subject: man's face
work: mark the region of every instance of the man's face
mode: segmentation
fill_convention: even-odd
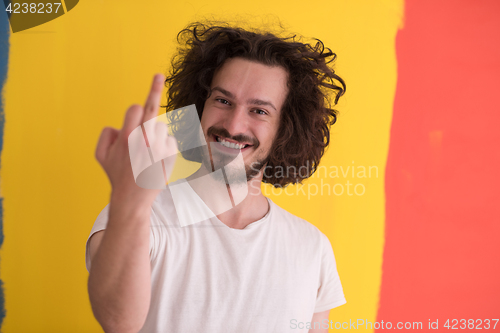
[[[241,150],[245,164],[248,180],[257,174],[254,170],[261,168],[269,155],[274,140],[278,130],[281,110],[287,94],[287,71],[281,67],[272,67],[255,62],[240,58],[232,58],[227,60],[214,76],[211,85],[211,94],[205,103],[201,121],[201,125],[207,142],[212,151],[212,158],[215,159],[225,155],[234,156]],[[223,161],[213,161],[215,166],[225,164]]]

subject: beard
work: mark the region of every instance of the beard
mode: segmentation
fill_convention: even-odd
[[[235,149],[235,154],[223,153],[213,148],[213,145],[218,145],[218,142],[211,142],[209,145],[202,147],[201,156],[202,164],[204,167],[210,174],[214,180],[225,183],[226,185],[235,184],[240,184],[249,181],[258,175],[265,166],[269,156],[269,152],[264,158],[259,158],[249,163],[244,163],[244,177],[241,168],[241,164],[230,165],[238,156],[240,152]],[[257,150],[260,144],[256,138],[252,138],[241,135],[231,136],[225,129],[221,128],[210,127],[207,132],[208,137],[213,135],[228,138],[240,143],[246,142],[250,142],[253,149]],[[213,172],[219,169],[222,169],[223,173]]]
[[[229,165],[236,157],[232,155],[214,154],[213,152],[212,159],[207,149],[203,149],[202,158],[202,166],[209,172],[213,179],[228,185],[238,183],[247,182],[257,176],[265,166],[267,162],[268,156],[264,158],[244,164],[245,174],[244,178],[241,177],[241,170],[236,166]],[[213,172],[219,169],[223,169],[223,173]]]

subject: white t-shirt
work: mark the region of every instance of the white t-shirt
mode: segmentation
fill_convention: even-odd
[[[159,194],[152,205],[150,243],[152,291],[150,307],[145,324],[140,332],[176,333],[203,332],[211,333],[238,332],[264,333],[299,332],[308,333],[308,329],[299,329],[297,323],[311,322],[314,313],[328,310],[346,303],[337,270],[334,255],[328,238],[317,228],[308,222],[287,212],[268,199],[270,208],[266,216],[242,229],[232,229],[215,217],[191,225],[181,226],[175,211],[170,190],[166,189]],[[106,228],[109,204],[99,214],[89,236]],[[86,259],[87,270],[90,266],[87,240]],[[186,189],[192,196],[197,196],[188,185]]]

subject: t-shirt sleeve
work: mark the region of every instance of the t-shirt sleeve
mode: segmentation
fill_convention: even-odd
[[[321,312],[337,307],[346,303],[342,287],[336,265],[336,262],[331,244],[328,238],[321,232],[321,246],[322,250],[321,255],[321,263],[319,281],[319,285],[315,309],[314,313]]]
[[[108,222],[109,214],[109,204],[104,207],[104,208],[97,217],[91,230],[89,237],[87,238],[85,256],[86,263],[86,267],[88,272],[90,271],[90,266],[91,262],[90,259],[89,246],[90,248],[89,242],[90,238],[96,233],[100,231],[105,230]],[[153,234],[152,228],[150,228],[150,259],[153,253],[154,243],[158,237]]]

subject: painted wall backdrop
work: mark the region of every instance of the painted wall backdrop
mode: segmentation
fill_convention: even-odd
[[[287,32],[320,39],[338,55],[337,72],[347,83],[347,93],[338,106],[339,121],[332,129],[331,144],[317,174],[301,186],[291,187],[285,192],[263,186],[263,191],[282,207],[318,226],[331,240],[348,304],[332,310],[330,317],[334,324],[364,321],[357,329],[374,332],[383,323],[422,322],[422,331],[428,331],[429,322],[436,322],[444,332],[446,319],[494,319],[500,317],[499,176],[500,111],[495,97],[500,89],[500,2],[493,0],[417,0],[295,1],[256,1],[237,4],[233,1],[111,1],[83,1],[64,15],[42,25],[12,34],[6,16],[0,14],[0,81],[2,85],[0,159],[1,194],[0,275],[3,295],[0,304],[1,332],[103,332],[92,314],[86,288],[85,243],[94,221],[109,199],[110,187],[106,176],[93,156],[99,133],[106,126],[121,127],[125,110],[133,103],[144,103],[153,73],[168,71],[170,60],[176,49],[175,35],[190,22],[208,18],[276,29],[278,19]]]

